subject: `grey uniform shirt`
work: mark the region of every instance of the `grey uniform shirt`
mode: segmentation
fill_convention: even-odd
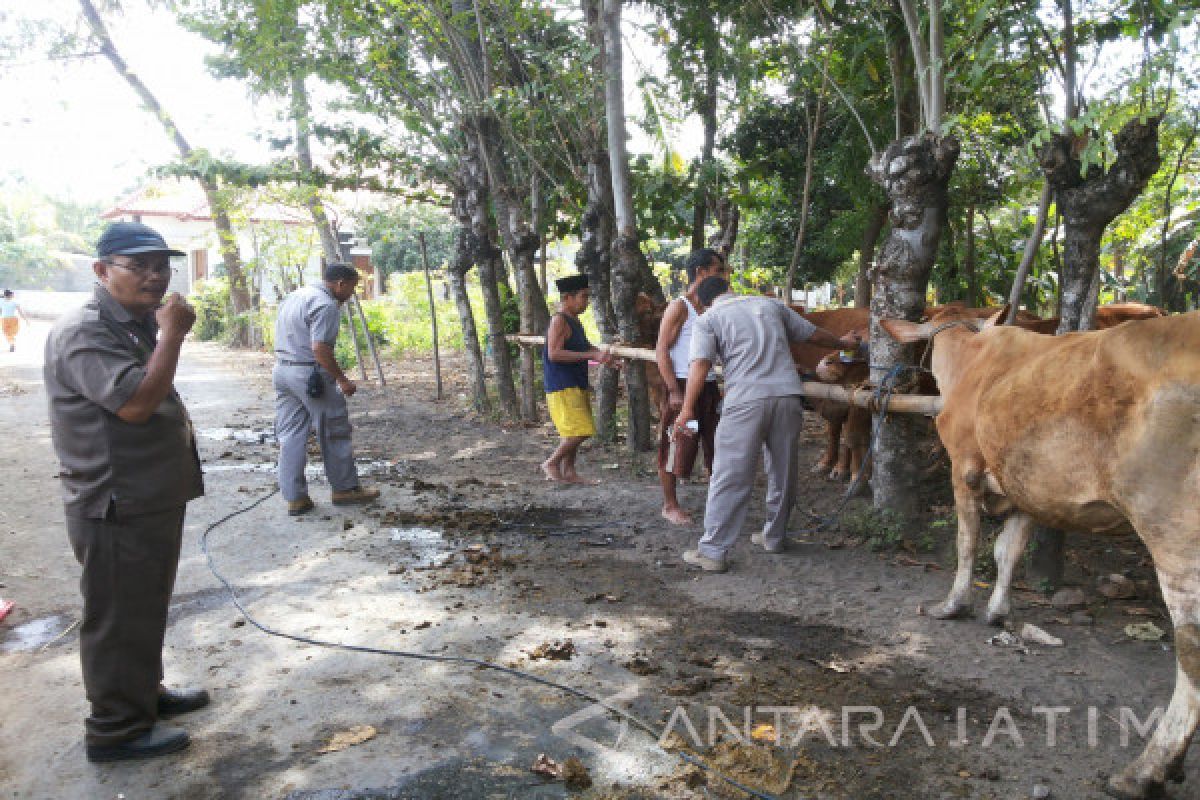
[[[321,342],[333,347],[337,339],[340,322],[340,311],[338,302],[325,286],[306,286],[296,290],[286,297],[279,307],[275,330],[275,352],[278,358],[292,362],[315,364],[315,358],[312,348],[312,342]]]
[[[770,397],[802,394],[802,383],[791,355],[788,342],[805,342],[817,328],[778,300],[757,296],[738,296],[727,294],[718,298],[712,307],[694,323],[689,360],[703,359],[723,364],[725,384],[724,407],[729,408]]]
[[[49,404],[53,443],[61,465],[60,476],[67,515],[101,519],[114,509],[118,517],[163,511],[183,504],[205,493],[192,424],[182,400],[173,388],[146,423],[128,423],[115,414],[134,394],[146,373],[146,365],[156,345],[157,325],[152,314],[137,320],[99,285],[87,304],[62,316],[50,331],[45,348],[44,380]]]

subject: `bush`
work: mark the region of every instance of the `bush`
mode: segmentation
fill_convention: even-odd
[[[188,300],[196,311],[196,321],[193,327],[193,333],[200,341],[223,341],[230,329],[229,321],[231,316],[228,278],[221,277],[204,280],[197,284]]]

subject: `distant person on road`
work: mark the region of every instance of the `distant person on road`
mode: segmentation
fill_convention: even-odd
[[[598,482],[580,477],[576,470],[576,458],[581,444],[596,433],[589,395],[588,362],[592,360],[615,367],[619,364],[611,355],[596,348],[590,343],[578,318],[587,309],[590,299],[588,276],[577,274],[558,279],[555,284],[560,294],[559,306],[549,325],[543,356],[543,379],[550,416],[561,438],[558,447],[541,466],[547,480],[560,482],[593,484]]]
[[[660,406],[658,469],[663,496],[662,517],[673,524],[682,525],[691,524],[692,520],[679,504],[677,496],[678,477],[688,477],[692,473],[697,453],[703,443],[705,465],[710,474],[713,466],[716,427],[719,419],[720,394],[714,371],[706,375],[697,403],[696,415],[698,424],[696,433],[674,433],[674,421],[683,404],[689,369],[689,356],[693,328],[703,310],[695,291],[700,282],[711,276],[726,277],[728,273],[724,259],[714,249],[702,248],[692,252],[685,263],[688,285],[686,292],[667,306],[660,325],[656,347],[657,368],[666,388]],[[671,469],[667,469],[672,443],[676,453]]]
[[[703,280],[695,291],[701,304],[708,310],[697,321],[692,336],[689,373],[684,402],[675,424],[680,427],[696,417],[704,379],[717,361],[724,366],[725,395],[716,437],[716,456],[708,493],[703,535],[695,549],[684,552],[683,561],[707,571],[722,572],[727,568],[727,556],[738,537],[747,512],[760,452],[764,453],[767,477],[766,520],[762,531],[751,538],[769,553],[780,553],[786,548],[785,534],[794,497],[797,466],[797,438],[801,429],[801,384],[788,344],[806,341],[837,349],[858,348],[858,337],[852,333],[839,338],[823,328],[819,328],[778,301],[760,296],[730,294],[728,282],[716,276]]]
[[[24,320],[29,325],[29,320],[20,306],[15,300],[13,291],[9,289],[4,289],[2,298],[0,298],[0,322],[3,328],[3,333],[9,344],[9,352],[15,352],[16,338],[20,328],[20,321]]]
[[[162,648],[180,551],[186,504],[205,493],[192,423],[173,384],[183,341],[195,320],[195,311],[176,293],[166,294],[171,273],[170,256],[185,254],[169,248],[157,231],[136,222],[111,223],[100,237],[93,269],[99,281],[89,302],[65,314],[55,323],[46,341],[44,375],[55,449],[60,463],[68,538],[82,569],[80,585],[84,604],[80,637],[80,658],[90,713],[85,724],[85,757],[95,762],[154,757],[181,750],[190,743],[185,730],[160,724],[159,719],[203,708],[210,700],[203,689],[169,690],[163,686]]]
[[[300,515],[314,509],[305,474],[309,432],[315,429],[334,505],[366,503],[379,498],[380,489],[361,485],[354,459],[351,425],[346,400],[356,392],[356,384],[348,378],[336,360],[335,345],[339,330],[341,305],[354,295],[360,274],[350,265],[334,263],[325,267],[322,284],[303,287],[289,294],[279,307],[275,331],[276,364],[273,371],[276,434],[280,447],[278,481],[290,516]]]

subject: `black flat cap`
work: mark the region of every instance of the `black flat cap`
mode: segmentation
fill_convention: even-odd
[[[174,256],[184,256],[185,252],[169,248],[161,235],[153,229],[143,224],[134,222],[117,222],[109,225],[100,236],[97,245],[97,257],[104,257],[114,255],[130,255],[153,252],[165,252]]]

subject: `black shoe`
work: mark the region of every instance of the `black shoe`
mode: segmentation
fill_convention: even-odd
[[[194,711],[209,705],[210,701],[209,693],[203,689],[182,689],[178,690],[162,689],[158,696],[158,713],[160,717],[169,717]]]
[[[133,740],[115,745],[104,746],[86,745],[86,759],[93,763],[158,757],[185,749],[190,743],[190,738],[185,730],[178,728],[157,724],[150,731]]]

